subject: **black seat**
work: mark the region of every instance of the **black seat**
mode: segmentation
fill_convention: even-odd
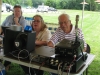
[[[48,27],[49,30],[53,30],[53,28],[52,27]]]
[[[57,28],[54,28],[54,30],[55,32]]]
[[[26,20],[33,20],[33,18],[31,17],[25,17]]]
[[[87,48],[86,52],[89,53],[90,53],[91,49],[89,45],[90,44],[87,44]]]

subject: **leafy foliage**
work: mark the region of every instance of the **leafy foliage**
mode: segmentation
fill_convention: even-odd
[[[82,0],[14,0],[16,1],[10,0],[3,0],[3,2],[8,3],[12,5],[19,4],[23,6],[32,6],[37,8],[39,6],[37,5],[42,5],[42,4],[54,7],[60,9],[78,9],[78,10],[82,9],[82,4],[79,4],[84,1]],[[89,3],[85,5],[85,9],[88,10],[93,10],[91,11],[99,10],[99,6],[100,7],[98,3],[97,3],[93,0],[86,0],[87,3]]]
[[[46,5],[54,7],[56,7],[56,1],[52,0],[47,0],[46,3]]]

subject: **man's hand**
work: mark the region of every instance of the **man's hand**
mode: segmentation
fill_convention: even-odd
[[[55,47],[51,41],[50,40],[47,44],[47,46],[55,48],[53,47]]]
[[[15,16],[14,21],[16,25],[20,25],[18,22],[19,20],[20,19],[16,17]]]

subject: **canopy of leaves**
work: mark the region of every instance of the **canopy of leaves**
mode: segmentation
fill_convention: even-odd
[[[14,5],[18,4],[22,6],[29,6],[36,7],[37,9],[38,5],[42,5],[42,4],[46,5],[51,6],[58,9],[75,9],[79,10],[82,9],[82,4],[79,3],[83,2],[83,0],[3,0],[4,3],[8,3],[12,5]],[[98,3],[95,2],[95,0],[86,0],[87,3],[89,3],[85,5],[85,10],[91,10],[92,11],[99,10],[100,7]]]

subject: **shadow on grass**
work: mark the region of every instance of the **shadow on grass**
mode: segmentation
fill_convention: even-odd
[[[13,63],[11,63],[10,68],[6,73],[6,75],[25,75],[25,74],[21,67],[20,66],[20,65]],[[45,71],[44,70],[44,75],[50,75],[50,73]]]

